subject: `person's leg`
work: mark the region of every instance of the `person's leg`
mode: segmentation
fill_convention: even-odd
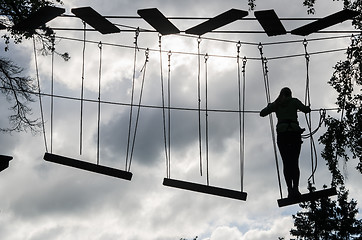
[[[283,164],[283,172],[286,183],[288,190],[288,197],[290,197],[292,193],[293,187],[293,182],[292,173],[293,175],[292,169],[292,165],[290,161],[291,159],[291,155],[294,151],[290,151],[289,141],[289,137],[287,133],[279,133],[277,137],[277,142],[280,154],[282,158]]]
[[[299,159],[301,148],[301,143],[302,143],[300,134],[298,133],[293,133],[290,140],[291,145],[290,146],[291,154],[290,158],[291,170],[292,186],[294,194],[299,195],[300,195],[299,188],[300,171],[299,166]]]

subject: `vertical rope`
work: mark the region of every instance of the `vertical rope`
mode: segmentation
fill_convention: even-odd
[[[244,57],[243,62],[243,88],[241,85],[240,61],[240,51],[241,45],[240,41],[236,44],[237,50],[237,68],[238,74],[237,72],[238,92],[238,108],[239,130],[239,153],[240,175],[240,187],[242,192],[243,190],[244,168],[244,155],[245,157],[244,148],[244,118],[245,114],[244,112],[245,104],[244,106],[245,98],[245,73],[246,57]],[[242,94],[241,95],[241,91],[244,93]],[[243,105],[243,110],[242,108]]]
[[[170,178],[171,172],[170,174],[171,168],[171,59],[172,53],[170,50],[168,53],[168,93],[168,161],[168,178]]]
[[[204,57],[205,63],[205,134],[206,150],[205,148],[206,154],[206,173],[207,185],[209,185],[209,147],[208,132],[209,134],[208,127],[208,71],[207,62],[209,57],[207,53],[206,53]]]
[[[99,75],[98,88],[98,108],[97,125],[97,164],[99,164],[100,148],[100,127],[101,109],[101,86],[102,68],[102,42],[99,42],[98,46],[99,48],[99,72],[98,77]]]
[[[46,152],[48,152],[48,147],[46,135],[44,120],[43,106],[42,101],[41,91],[39,75],[38,63],[36,51],[36,45],[34,37],[33,38],[33,42],[34,58],[35,62],[36,74],[38,88],[39,100],[41,117],[43,134],[45,149]]]
[[[80,105],[81,103],[80,110],[80,148],[79,146],[80,155],[82,155],[83,141],[83,109],[84,91],[84,82],[85,64],[85,58],[86,40],[86,24],[83,20],[83,28],[84,26],[83,35],[83,41],[82,60],[81,79],[81,96]]]
[[[53,150],[53,128],[54,110],[54,59],[55,43],[55,39],[54,34],[51,38],[52,43],[51,54],[51,110],[50,129],[50,151],[52,154]]]
[[[201,122],[201,81],[200,77],[201,67],[201,59],[200,46],[201,40],[200,36],[197,40],[198,44],[198,87],[197,85],[198,93],[198,125],[199,143],[199,152],[200,170],[200,174],[202,177],[202,141]]]
[[[132,161],[133,160],[133,156],[135,145],[136,138],[139,121],[140,112],[142,101],[144,85],[145,80],[147,63],[148,63],[149,59],[149,49],[147,48],[145,52],[145,62],[140,72],[143,72],[142,80],[141,85],[139,100],[138,107],[137,111],[136,118],[134,133],[132,142],[132,146],[130,155],[129,162],[128,170],[130,173]]]
[[[160,62],[160,73],[161,89],[161,93],[162,109],[163,125],[164,143],[165,154],[166,166],[166,174],[168,177],[169,169],[169,162],[167,144],[166,119],[165,104],[164,87],[163,70],[162,63],[163,65],[162,58],[162,35],[159,35],[159,44]]]
[[[267,58],[263,56],[263,47],[261,43],[259,43],[258,48],[260,53],[261,59],[262,67],[264,82],[266,97],[267,102],[268,104],[271,102],[270,95],[269,81],[268,77]],[[281,183],[280,173],[279,166],[277,151],[276,142],[276,138],[274,130],[273,118],[271,114],[269,116],[270,127],[273,145],[274,154],[277,172],[278,181],[280,194],[280,197],[283,198]]]
[[[128,163],[129,157],[131,137],[132,121],[133,112],[134,94],[135,84],[136,72],[137,52],[139,50],[138,48],[138,44],[139,28],[136,29],[134,40],[135,38],[134,45],[135,45],[134,52],[134,58],[133,75],[132,80],[131,97],[130,106],[129,123],[128,130],[127,145],[126,154],[125,169],[127,172],[128,167]]]
[[[309,176],[308,181],[312,180],[312,183],[315,184],[315,176],[314,176],[317,169],[317,154],[312,132],[312,124],[311,113],[306,113],[308,114],[305,114],[306,121],[309,132],[310,138],[310,149],[311,169],[312,167],[310,178]],[[305,105],[310,106],[311,102],[310,93],[310,85],[309,70],[310,56],[307,50],[307,47],[308,43],[306,39],[304,39],[303,42],[305,52],[306,66],[306,77],[305,98]]]

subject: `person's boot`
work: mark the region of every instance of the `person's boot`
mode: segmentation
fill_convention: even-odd
[[[298,185],[297,187],[293,187],[293,196],[296,197],[300,197],[301,195],[300,191],[299,190]]]
[[[293,189],[290,187],[288,187],[288,198],[294,198],[294,196]]]

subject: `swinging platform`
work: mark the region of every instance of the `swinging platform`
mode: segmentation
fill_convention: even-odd
[[[334,196],[332,195],[337,195],[336,187],[335,189],[334,187],[332,188],[325,189],[318,191],[314,191],[309,193],[303,194],[301,196],[294,198],[284,198],[277,200],[279,208],[280,207],[282,207],[291,205],[303,202],[312,201],[325,197]]]
[[[4,170],[9,167],[9,161],[13,159],[14,158],[10,156],[0,155],[0,172]]]
[[[131,180],[133,174],[130,172],[125,171],[100,165],[87,162],[74,159],[65,157],[62,156],[49,153],[45,153],[44,158],[45,161],[47,161],[59,164],[84,170],[114,177],[127,180]]]
[[[163,185],[170,187],[173,187],[182,189],[187,190],[214,195],[222,197],[230,198],[240,200],[246,201],[247,195],[248,194],[244,192],[227,189],[212,186],[199,184],[195,183],[178,180],[168,178],[164,178]]]

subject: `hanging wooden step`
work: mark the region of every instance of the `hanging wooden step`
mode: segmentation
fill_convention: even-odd
[[[118,169],[112,168],[105,166],[91,163],[74,159],[62,156],[49,153],[45,153],[44,158],[44,160],[55,163],[84,170],[96,173],[127,180],[131,180],[133,174],[130,172],[125,171]]]
[[[299,203],[303,202],[312,201],[322,198],[332,196],[337,195],[336,187],[335,189],[334,187],[332,188],[325,189],[318,191],[314,191],[309,193],[303,194],[301,196],[293,198],[284,198],[277,200],[279,208],[280,207],[282,207]]]
[[[168,178],[164,178],[163,185],[182,189],[187,190],[214,195],[229,198],[245,201],[247,197],[247,193],[244,192],[227,189],[212,186],[199,184],[195,183],[178,180]]]
[[[10,156],[0,155],[0,172],[4,170],[9,167],[9,161],[13,159],[14,158]]]

